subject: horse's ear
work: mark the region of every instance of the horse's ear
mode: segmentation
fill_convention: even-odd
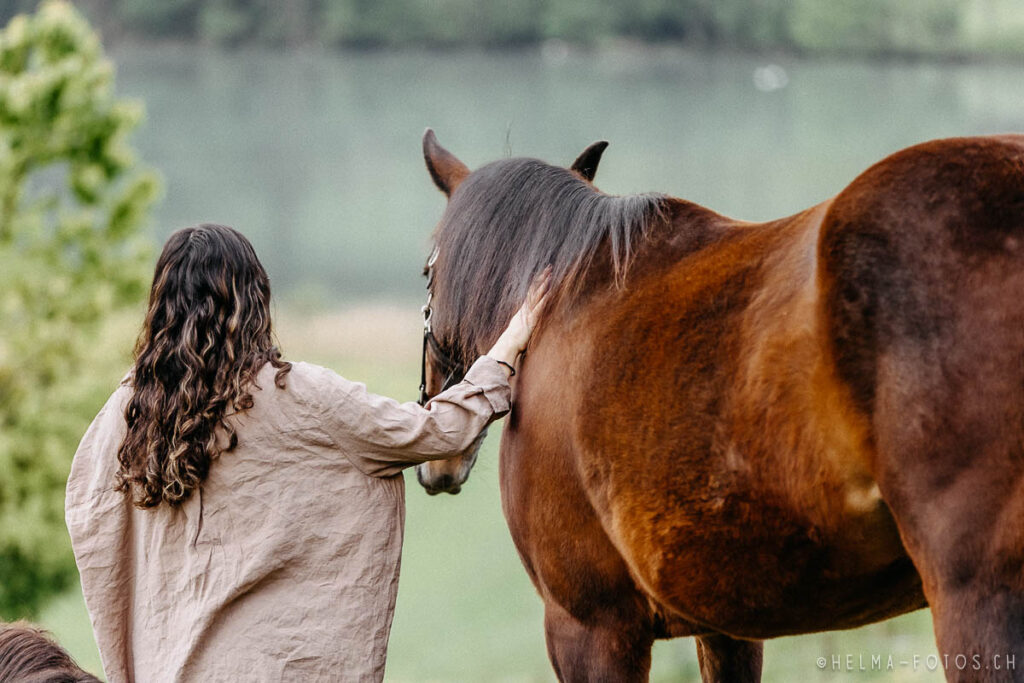
[[[609,143],[606,141],[599,141],[592,144],[585,149],[574,162],[570,168],[588,181],[592,181],[596,173],[597,168],[603,153]]]
[[[425,132],[423,138],[423,153],[427,168],[435,184],[441,191],[450,196],[465,177],[469,175],[470,171],[461,161],[439,144],[433,130],[429,128]]]

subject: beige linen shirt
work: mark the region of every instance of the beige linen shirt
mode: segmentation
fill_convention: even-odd
[[[484,356],[471,367],[464,381],[434,398],[426,409],[367,393],[366,387],[313,364],[294,363],[283,390],[274,387],[274,369],[267,364],[258,375],[253,408],[229,418],[237,428],[238,446],[215,460],[201,489],[179,508],[136,509],[125,494],[114,490],[118,448],[125,433],[124,410],[132,388],[121,385],[91,424],[75,456],[67,487],[66,516],[84,594],[105,671],[110,683],[181,681],[380,681],[383,676],[387,644],[396,597],[404,521],[404,468],[423,461],[454,456],[470,449],[486,425],[509,410],[510,391],[506,375],[496,361]]]

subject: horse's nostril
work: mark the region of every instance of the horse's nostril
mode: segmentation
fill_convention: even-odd
[[[428,494],[432,496],[445,492],[452,494],[458,493],[461,488],[461,484],[456,483],[455,476],[448,474],[444,474],[428,482],[420,478],[420,482]]]

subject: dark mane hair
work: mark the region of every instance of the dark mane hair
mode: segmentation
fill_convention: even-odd
[[[532,279],[550,265],[552,269],[552,289],[559,288],[562,303],[575,298],[582,280],[600,252],[610,261],[612,282],[622,282],[637,247],[654,221],[662,217],[664,194],[609,196],[598,191],[571,171],[528,157],[496,161],[470,174],[452,194],[446,211],[434,234],[438,251],[434,284],[433,324],[436,336],[455,358],[468,365],[481,351],[481,346],[495,338],[524,299]]]
[[[99,683],[99,679],[79,668],[70,655],[59,645],[50,638],[47,633],[24,622],[17,622],[10,624],[0,623],[0,681],[26,683]]]
[[[131,385],[134,390],[125,411],[127,431],[118,453],[117,488],[132,496],[137,507],[153,507],[163,502],[174,506],[186,501],[207,476],[211,461],[238,444],[234,428],[224,419],[229,411],[243,411],[253,406],[252,389],[257,372],[268,362],[278,370],[275,381],[281,387],[290,368],[273,343],[270,310],[270,282],[249,241],[242,234],[226,226],[205,224],[176,231],[168,240],[157,263],[145,323],[137,343]]]

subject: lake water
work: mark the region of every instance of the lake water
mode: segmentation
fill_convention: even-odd
[[[424,128],[434,127],[442,143],[472,167],[506,155],[534,156],[567,166],[590,141],[610,140],[596,183],[608,193],[660,191],[690,199],[740,219],[769,219],[796,212],[837,192],[865,168],[893,150],[934,137],[1024,130],[1024,68],[1007,65],[959,65],[810,62],[668,50],[575,52],[555,44],[527,54],[455,53],[297,54],[123,47],[115,51],[119,92],[144,99],[149,119],[135,138],[146,160],[162,171],[167,185],[154,230],[160,240],[176,228],[202,221],[229,223],[250,236],[284,299],[323,308],[369,300],[419,300],[423,284],[420,273],[430,233],[445,204],[423,167],[419,143]]]

